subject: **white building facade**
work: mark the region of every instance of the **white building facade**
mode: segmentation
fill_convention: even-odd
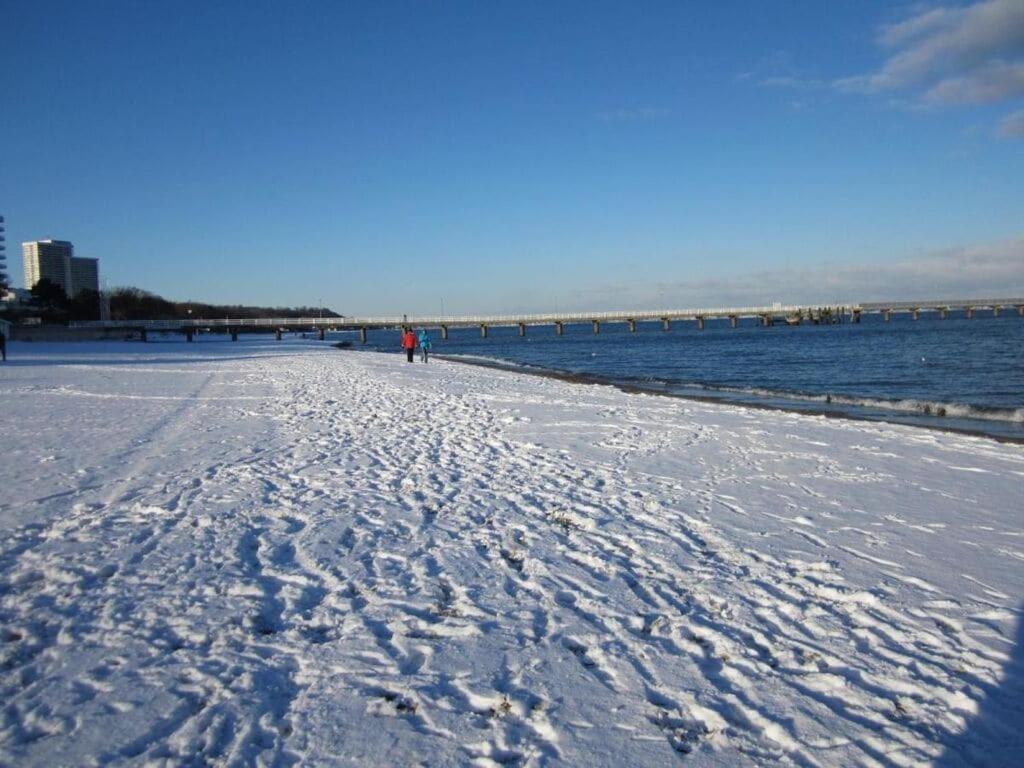
[[[93,258],[75,257],[73,244],[68,241],[50,240],[24,242],[22,246],[25,283],[30,290],[42,279],[46,279],[60,286],[70,298],[84,291],[99,292],[98,259]]]

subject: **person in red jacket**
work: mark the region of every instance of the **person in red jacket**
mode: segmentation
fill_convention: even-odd
[[[414,352],[417,342],[416,337],[411,328],[406,328],[402,336],[401,345],[407,354],[407,361],[411,363],[414,358]]]

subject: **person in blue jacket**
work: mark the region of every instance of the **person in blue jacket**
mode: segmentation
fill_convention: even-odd
[[[426,329],[421,329],[418,338],[418,343],[421,350],[422,362],[427,363],[428,359],[428,353],[432,346],[431,341]]]

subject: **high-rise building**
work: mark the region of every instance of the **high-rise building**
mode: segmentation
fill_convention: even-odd
[[[30,291],[41,279],[46,279],[60,286],[68,296],[73,295],[71,279],[71,260],[73,256],[73,246],[71,242],[56,240],[29,241],[22,244],[25,284]]]
[[[8,281],[6,269],[6,256],[5,233],[5,220],[3,215],[0,215],[0,287],[8,286]]]
[[[98,259],[74,256],[73,244],[67,241],[53,240],[30,241],[22,244],[25,281],[26,287],[31,289],[42,279],[47,279],[61,287],[70,298],[85,290],[99,292]]]
[[[99,293],[98,258],[70,257],[70,282],[71,288],[69,295],[74,296],[84,291]]]

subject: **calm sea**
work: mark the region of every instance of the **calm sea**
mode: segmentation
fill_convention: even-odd
[[[578,374],[655,390],[742,403],[754,403],[935,427],[967,429],[997,436],[1024,439],[1024,320],[1012,309],[997,318],[978,312],[973,320],[952,312],[946,321],[929,312],[914,322],[908,314],[895,315],[888,324],[878,315],[865,315],[860,324],[757,327],[751,318],[732,330],[726,321],[708,321],[704,331],[697,330],[694,322],[675,322],[668,333],[657,323],[638,325],[635,335],[623,324],[602,324],[600,335],[593,335],[590,324],[566,326],[564,336],[556,336],[553,327],[529,327],[523,339],[516,328],[489,328],[489,338],[481,340],[478,328],[452,329],[449,341],[441,341],[439,332],[431,331],[435,353],[491,359],[521,366]],[[397,332],[370,332],[367,348],[399,351]]]

